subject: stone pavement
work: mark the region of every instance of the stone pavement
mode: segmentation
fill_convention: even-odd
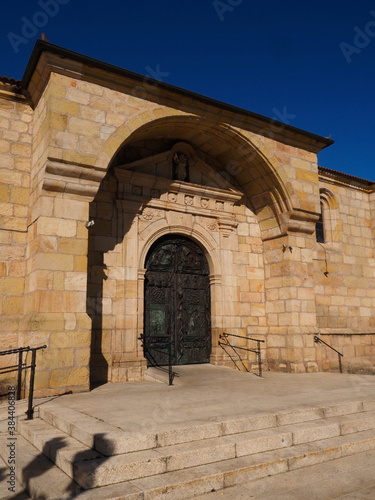
[[[151,431],[156,425],[159,430],[173,426],[180,427],[182,423],[215,421],[220,419],[247,416],[251,414],[276,412],[322,406],[344,402],[375,398],[375,378],[371,375],[353,375],[334,373],[291,374],[285,373],[265,372],[263,378],[224,367],[206,365],[177,366],[173,369],[181,376],[175,378],[173,386],[151,381],[128,383],[106,384],[90,392],[66,395],[56,398],[58,403],[125,430]]]
[[[317,407],[328,408],[334,405],[349,406],[359,401],[375,400],[375,378],[370,375],[354,375],[329,373],[293,374],[265,372],[262,380],[255,375],[236,371],[228,368],[209,365],[175,367],[179,375],[173,387],[153,381],[147,381],[122,384],[106,384],[90,392],[56,397],[55,402],[80,414],[83,418],[88,416],[98,421],[134,434],[170,431],[182,432],[185,427],[257,415],[285,412],[292,415]],[[266,500],[277,499],[287,500],[308,499],[319,500],[375,498],[375,450],[369,450],[346,457],[245,483],[198,497],[207,500],[216,498],[241,499],[250,498]],[[5,470],[0,464],[0,497],[3,499]],[[45,404],[45,400],[36,403],[36,410]],[[28,496],[16,496],[17,500],[25,500]]]

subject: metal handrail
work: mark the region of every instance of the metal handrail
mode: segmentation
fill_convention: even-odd
[[[239,369],[232,357],[224,347],[225,346],[231,347],[236,354],[239,358],[246,371],[249,372],[249,371],[242,361],[242,359],[236,349],[244,350],[246,351],[255,353],[257,357],[258,365],[258,369],[259,377],[262,377],[262,367],[261,354],[260,343],[264,343],[266,341],[246,336],[242,336],[223,332],[219,337],[220,339],[224,339],[225,342],[218,341],[218,345],[222,347],[224,351],[228,354],[234,363],[237,369]],[[229,336],[257,342],[257,349],[243,348],[245,347],[235,346],[230,343],[228,339]]]
[[[31,369],[29,387],[28,408],[26,412],[27,419],[32,420],[34,411],[33,406],[33,397],[34,385],[36,362],[36,351],[38,350],[47,348],[47,345],[37,347],[30,347],[30,346],[7,350],[5,351],[0,351],[0,356],[10,355],[14,354],[18,354],[18,364],[8,367],[0,369],[0,374],[8,373],[18,371],[16,400],[21,400],[21,390],[22,370]],[[23,360],[23,352],[29,352],[31,351],[32,355],[31,364],[27,365]]]
[[[338,354],[338,358],[339,364],[340,373],[342,373],[342,366],[341,357],[343,357],[343,354],[341,353],[319,337],[315,335],[314,338],[314,342],[317,343],[322,343],[334,351]]]

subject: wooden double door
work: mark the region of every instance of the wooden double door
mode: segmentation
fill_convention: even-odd
[[[145,292],[144,345],[144,353],[149,365],[167,365],[170,353],[174,365],[202,363],[208,363],[211,352],[210,289],[209,278],[209,268],[206,258],[201,249],[195,242],[182,236],[174,235],[159,239],[149,251],[146,261]]]

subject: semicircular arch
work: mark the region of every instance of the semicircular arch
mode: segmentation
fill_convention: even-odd
[[[166,114],[163,118],[150,119],[151,112],[144,112],[120,127],[107,141],[102,154],[98,159],[98,167],[105,162],[110,164],[119,152],[124,148],[147,141],[161,141],[166,149],[180,140],[188,143],[199,152],[201,157],[209,162],[221,176],[229,180],[234,179],[245,195],[251,208],[258,217],[264,236],[276,236],[285,220],[285,214],[290,214],[294,208],[299,208],[299,202],[282,164],[275,158],[259,136],[249,134],[245,136],[244,132],[220,122],[176,111],[168,116],[165,109],[161,108]]]
[[[173,234],[185,236],[196,242],[201,248],[205,254],[207,259],[210,271],[210,276],[221,276],[221,265],[219,255],[217,249],[218,246],[215,240],[203,227],[199,228],[196,227],[188,229],[182,225],[175,225],[165,226],[164,222],[160,221],[155,221],[142,232],[140,234],[139,265],[139,269],[144,269],[147,255],[153,244],[163,236]]]

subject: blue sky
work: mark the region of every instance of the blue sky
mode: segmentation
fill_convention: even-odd
[[[336,142],[318,155],[320,165],[375,181],[375,0],[351,2],[327,1],[303,2],[299,1],[209,0],[191,0],[187,2],[172,0],[110,0],[20,0],[3,8],[0,23],[0,74],[21,79],[36,40],[44,32],[51,43],[141,74],[156,75],[165,82],[283,121],[289,124],[326,137],[330,136]]]

